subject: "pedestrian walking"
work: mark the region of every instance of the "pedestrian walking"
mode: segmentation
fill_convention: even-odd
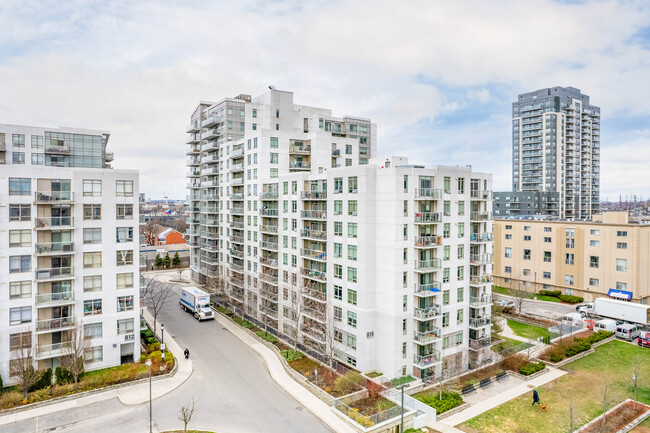
[[[537,403],[539,406],[540,404],[539,394],[535,388],[533,391],[533,401],[532,406],[533,406]]]
[[[185,358],[185,359],[189,359],[189,349],[186,348],[184,352]]]

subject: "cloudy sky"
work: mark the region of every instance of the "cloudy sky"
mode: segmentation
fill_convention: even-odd
[[[192,1],[1,0],[0,7],[0,123],[110,129],[109,147],[115,152],[114,167],[141,169],[141,190],[153,198],[185,198],[185,128],[196,102],[244,93],[259,95],[272,83],[279,89],[293,91],[295,103],[331,108],[335,115],[352,114],[372,118],[378,125],[379,155],[398,154],[426,164],[471,164],[475,169],[493,173],[495,190],[510,189],[510,111],[517,94],[555,85],[576,87],[592,97],[592,103],[601,107],[601,198],[618,199],[619,194],[650,194],[650,2],[517,0],[434,1],[384,0],[358,1],[268,0]]]

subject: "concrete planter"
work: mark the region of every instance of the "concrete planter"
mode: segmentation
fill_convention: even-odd
[[[611,409],[592,420],[578,429],[573,432],[576,433],[580,433],[586,430],[586,429],[599,422],[605,417],[609,415],[621,407],[633,401],[630,399],[626,399]],[[622,428],[613,433],[627,433],[650,416],[650,408],[644,413]],[[642,403],[638,402],[638,404],[647,408],[648,406]]]

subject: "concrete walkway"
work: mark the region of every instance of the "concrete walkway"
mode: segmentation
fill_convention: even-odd
[[[240,327],[217,313],[216,318],[219,323],[243,342],[248,345],[262,357],[273,380],[288,393],[323,421],[327,425],[338,433],[356,433],[356,431],[334,413],[330,406],[323,402],[288,375],[277,356],[274,352],[263,344],[259,342]]]
[[[72,397],[59,402],[53,402],[49,404],[45,402],[34,408],[26,408],[11,414],[0,416],[0,425],[4,425],[87,405],[117,397],[125,405],[136,405],[149,401],[149,382],[129,385],[105,391],[100,390],[90,395],[77,398]],[[153,400],[170,392],[179,386],[189,378],[193,370],[193,364],[191,360],[184,360],[183,350],[171,337],[165,343],[176,359],[178,366],[176,373],[171,377],[153,380],[151,386]],[[153,318],[145,309],[144,316],[149,324],[153,324]]]

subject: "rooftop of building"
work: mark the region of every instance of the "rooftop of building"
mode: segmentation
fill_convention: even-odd
[[[495,218],[495,222],[502,221],[520,221],[546,223],[565,223],[584,224],[605,225],[628,226],[645,226],[650,227],[650,221],[630,219],[627,212],[604,212],[604,213],[593,216],[591,220],[581,219],[572,219],[552,217],[544,215],[523,215],[509,216],[501,218]]]

